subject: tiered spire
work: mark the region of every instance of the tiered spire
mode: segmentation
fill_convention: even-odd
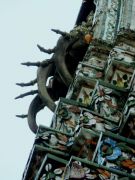
[[[133,21],[135,16],[134,12],[135,2],[131,0],[130,1],[124,0],[96,0],[96,10],[94,14],[89,11],[89,16],[83,18],[88,21],[80,23],[69,33],[62,32],[57,30],[63,36],[59,39],[52,58],[54,63],[50,64],[45,67],[39,64],[37,80],[38,88],[38,94],[31,103],[28,114],[28,120],[30,128],[36,135],[33,147],[23,175],[23,180],[45,180],[54,179],[58,180],[79,179],[96,179],[114,180],[135,179],[135,106],[135,42],[135,25]],[[39,110],[45,106],[46,104],[54,113],[50,127],[36,125],[36,115]],[[47,50],[39,46],[40,50],[49,53],[53,51]],[[46,86],[47,78],[53,76],[48,85]],[[58,105],[54,105],[54,101],[59,99]],[[85,3],[91,2],[89,1],[83,1],[83,9]],[[25,86],[22,83],[18,85]],[[80,10],[81,16],[83,11]],[[64,93],[61,92],[63,87]],[[91,7],[94,7],[92,2]]]

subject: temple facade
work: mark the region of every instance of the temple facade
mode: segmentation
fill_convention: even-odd
[[[38,90],[30,93],[36,94],[29,107],[28,114],[19,116],[20,117],[27,117],[29,127],[35,134],[35,139],[23,175],[22,180],[62,180],[75,179],[116,180],[126,180],[135,179],[135,23],[133,19],[135,19],[135,0],[83,0],[74,28],[69,32],[64,32],[53,29],[60,37],[54,49],[47,50],[39,45],[40,51],[47,53],[52,53],[52,58],[42,62],[34,63],[28,62],[23,64],[29,66],[38,66],[37,78],[29,83],[17,84],[21,86],[27,86],[37,83]],[[36,122],[36,115],[45,105],[54,112],[50,127],[42,125],[38,126]],[[29,93],[21,95],[17,98],[30,94]],[[58,101],[57,105],[54,101]]]

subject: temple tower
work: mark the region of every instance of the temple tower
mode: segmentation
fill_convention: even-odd
[[[29,83],[18,85],[26,86],[37,82],[38,87],[38,91],[29,93],[37,94],[31,103],[28,111],[28,115],[22,115],[21,117],[27,117],[30,128],[36,135],[32,149],[22,177],[23,180],[45,180],[54,179],[58,180],[79,179],[98,179],[113,180],[135,179],[135,85],[135,24],[133,19],[135,18],[135,0],[86,0],[82,2],[75,26],[69,33],[53,29],[53,31],[61,35],[55,48],[47,50],[39,45],[40,50],[46,53],[53,53],[52,58],[43,62],[33,63],[22,63],[25,65],[38,66],[37,79]],[[46,105],[50,110],[54,112],[52,119],[50,128],[43,125],[38,127],[36,123],[36,114]],[[48,85],[45,84],[49,81]],[[58,100],[57,104],[54,103]]]

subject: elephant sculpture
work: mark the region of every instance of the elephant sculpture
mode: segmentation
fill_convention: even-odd
[[[32,101],[29,107],[28,114],[26,115],[17,115],[17,117],[23,118],[27,117],[29,126],[32,131],[36,134],[38,126],[36,122],[36,116],[39,111],[46,106],[47,106],[53,113],[56,107],[55,101],[56,101],[61,97],[65,97],[69,86],[73,79],[76,68],[78,64],[83,58],[86,52],[90,42],[92,41],[92,32],[93,28],[92,21],[94,15],[91,12],[95,10],[95,6],[93,5],[93,1],[85,1],[91,3],[89,10],[89,17],[88,15],[83,19],[87,19],[87,21],[80,24],[80,20],[78,18],[77,23],[72,31],[71,29],[70,34],[59,30],[51,29],[56,33],[61,35],[57,42],[56,46],[52,49],[46,49],[38,45],[38,47],[42,52],[52,54],[52,58],[41,62],[33,62],[35,63],[30,62],[22,63],[23,65],[30,66],[38,66],[37,74],[37,78],[29,83],[16,83],[21,87],[33,85],[37,83],[38,90],[35,90],[21,95],[15,98],[16,99],[21,98],[25,96],[33,94],[37,94]],[[81,14],[81,9],[80,12]]]

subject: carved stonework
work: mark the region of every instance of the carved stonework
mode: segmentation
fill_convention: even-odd
[[[120,1],[121,5],[120,19],[120,23],[119,28],[123,28],[135,30],[135,25],[134,21],[135,15],[135,1],[133,0],[122,0]]]
[[[109,43],[115,42],[114,41],[114,40],[116,33],[118,25],[119,11],[120,11],[119,6],[119,1],[117,0],[112,0],[108,1],[104,0],[98,0],[96,4],[97,7],[95,15],[95,21],[99,20],[98,21],[98,22],[94,32],[94,36],[96,39],[100,39],[104,40]]]

